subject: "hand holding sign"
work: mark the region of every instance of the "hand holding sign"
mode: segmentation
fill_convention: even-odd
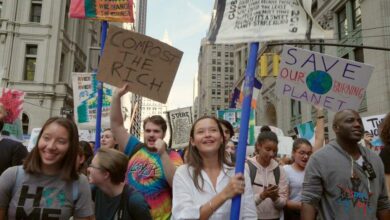
[[[166,104],[167,99],[183,53],[180,51],[164,43],[144,35],[135,32],[129,31],[113,26],[111,26],[109,30],[105,48],[99,67],[98,80],[111,84],[117,87],[121,87],[127,83],[129,91]]]

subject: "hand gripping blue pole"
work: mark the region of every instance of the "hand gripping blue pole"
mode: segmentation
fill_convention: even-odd
[[[236,161],[235,174],[244,173],[246,152],[248,133],[249,122],[251,107],[252,95],[254,83],[255,72],[257,61],[257,54],[259,46],[259,43],[250,43],[250,53],[247,67],[245,75],[244,94],[244,98],[243,102],[242,107],[239,138],[238,147],[236,153]],[[230,216],[230,220],[238,220],[240,215],[241,195],[237,195],[232,199],[232,203]]]
[[[102,82],[98,82],[97,89],[97,105],[96,120],[96,124],[95,143],[95,147],[94,151],[96,154],[96,152],[100,147],[100,143],[101,123],[102,108],[103,94],[103,84]],[[106,39],[108,26],[108,22],[106,21],[102,21],[101,34],[101,39],[100,58],[103,54]]]

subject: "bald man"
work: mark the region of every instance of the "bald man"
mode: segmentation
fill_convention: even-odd
[[[332,127],[336,135],[336,140],[331,141],[328,145],[315,153],[310,159],[306,168],[302,194],[302,198],[301,219],[315,220],[317,210],[322,219],[352,219],[356,220],[365,219],[390,219],[390,203],[387,194],[384,177],[384,167],[378,156],[373,152],[357,143],[361,140],[364,131],[361,118],[357,112],[353,110],[344,110],[336,113],[333,122]]]

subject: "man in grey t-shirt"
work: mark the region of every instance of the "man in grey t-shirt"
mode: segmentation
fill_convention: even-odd
[[[326,146],[311,156],[307,166],[303,185],[302,198],[301,219],[314,220],[317,208],[322,219],[352,219],[356,220],[363,219],[377,219],[381,220],[390,219],[390,203],[387,194],[385,185],[383,165],[378,156],[368,149],[358,144],[363,134],[363,128],[362,121],[358,113],[352,110],[344,110],[339,112],[335,115],[332,127],[336,135],[336,140],[331,142]]]

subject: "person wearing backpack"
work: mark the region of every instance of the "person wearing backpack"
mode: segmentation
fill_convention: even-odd
[[[148,220],[152,219],[148,205],[142,195],[124,182],[128,161],[128,157],[122,153],[112,148],[100,148],[99,150],[91,162],[88,169],[90,183],[94,185],[92,189],[93,200],[95,201],[95,214],[96,220]]]
[[[79,175],[76,166],[76,162],[79,149],[78,131],[74,122],[68,119],[59,117],[54,117],[47,120],[38,136],[37,143],[24,162],[23,166],[18,166],[9,168],[0,176],[0,220],[29,219],[41,220],[50,219],[68,220],[72,216],[77,220],[87,220],[93,217],[91,194],[87,178],[83,175]]]
[[[287,177],[284,170],[280,167],[278,163],[274,158],[277,154],[278,148],[278,140],[276,134],[271,131],[264,131],[258,135],[255,148],[256,156],[247,160],[246,168],[246,172],[248,172],[250,177],[256,205],[258,219],[280,219],[280,214],[286,204],[288,193],[288,184]]]

